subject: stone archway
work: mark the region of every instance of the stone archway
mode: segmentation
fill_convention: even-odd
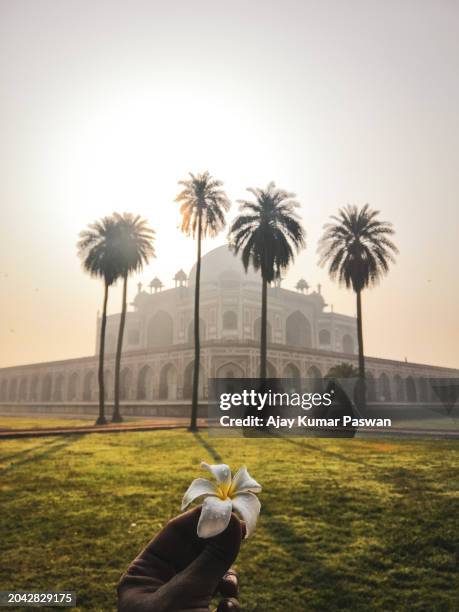
[[[46,402],[51,400],[52,383],[52,379],[51,374],[50,375],[49,373],[44,376],[42,384],[42,388],[41,397],[42,401],[46,401]]]
[[[405,379],[406,393],[406,398],[408,402],[416,402],[417,398],[416,389],[414,379],[410,376],[409,376]]]
[[[53,394],[53,400],[56,401],[62,401],[64,398],[64,383],[65,379],[63,374],[61,373],[56,376]]]
[[[191,361],[186,367],[184,371],[183,396],[184,399],[191,399],[192,395],[192,385],[194,365],[194,361]],[[201,363],[199,372],[199,376],[198,397],[203,399],[204,393],[204,381],[203,368]]]
[[[39,392],[38,394],[39,388],[39,379],[37,375],[32,378],[32,379],[30,387],[30,400],[33,401],[38,401],[39,399]]]
[[[133,377],[131,369],[128,366],[122,369],[120,376],[120,400],[129,400],[132,396],[132,389]]]
[[[94,372],[91,370],[85,373],[83,381],[83,401],[91,401],[93,398],[94,375]]]
[[[11,401],[16,401],[17,397],[17,390],[18,382],[16,377],[15,377],[10,380],[8,390],[8,400]]]
[[[202,343],[206,338],[206,322],[200,316],[199,323],[199,338]],[[194,343],[194,321],[193,319],[188,323],[187,336],[187,341],[190,343]]]
[[[7,400],[8,390],[8,381],[7,379],[3,379],[1,384],[0,391],[0,397],[1,401],[5,401]]]
[[[147,328],[147,348],[168,347],[173,344],[173,321],[171,316],[165,311],[159,311],[149,321]]]
[[[153,371],[149,365],[144,365],[139,372],[138,376],[137,387],[137,400],[144,400],[151,399],[152,395],[152,381]]]
[[[27,400],[27,385],[28,381],[27,377],[22,377],[19,384],[19,388],[18,397],[19,401],[22,401]]]
[[[105,370],[104,373],[104,392],[105,400],[111,400],[113,399],[114,389],[114,378],[113,374],[111,370]]]
[[[343,353],[350,354],[354,354],[354,341],[351,335],[349,334],[345,334],[342,339],[342,347]]]
[[[166,363],[161,369],[160,374],[159,395],[159,399],[173,400],[177,399],[177,380],[178,382],[177,370],[174,364],[170,363]]]
[[[419,396],[419,400],[422,402],[427,402],[429,401],[428,392],[428,385],[426,380],[424,377],[420,377],[418,380]]]
[[[372,373],[370,372],[366,372],[366,381],[365,379],[366,387],[366,393],[367,399],[369,402],[373,402],[377,399],[375,379]]]
[[[286,379],[284,386],[288,392],[301,392],[301,377],[299,368],[293,363],[288,363],[285,367],[283,373],[283,378]],[[286,384],[288,380],[288,385]]]
[[[220,366],[219,366],[216,372],[216,378],[245,378],[245,374],[243,368],[239,365],[233,362],[229,362]]]
[[[318,367],[313,365],[309,367],[306,373],[307,382],[311,392],[323,392],[323,388],[324,386],[322,373]]]
[[[261,338],[261,319],[259,316],[254,322],[253,331],[254,335],[254,339],[256,342],[260,342]],[[272,330],[271,325],[268,320],[267,323],[267,343],[271,343],[272,341]]]
[[[228,310],[223,313],[222,322],[222,326],[224,330],[237,330],[238,324],[238,318],[236,312],[232,311],[233,310]]]
[[[378,381],[378,399],[385,401],[391,401],[390,381],[386,373],[382,372],[380,375]]]
[[[395,393],[395,397],[397,401],[401,401],[403,402],[405,398],[403,381],[399,375],[395,375],[393,380],[394,382]]]
[[[321,329],[319,332],[319,344],[325,346],[329,346],[331,343],[331,334],[329,330],[325,329]]]
[[[78,373],[74,372],[70,375],[68,386],[68,401],[74,401],[78,399],[79,387],[79,377]]]
[[[310,323],[304,314],[299,311],[296,311],[289,315],[286,321],[286,341],[287,345],[305,347],[312,347],[312,331]]]

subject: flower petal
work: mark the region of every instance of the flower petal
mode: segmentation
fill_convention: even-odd
[[[182,511],[188,506],[196,499],[205,495],[211,495],[216,496],[216,489],[214,484],[210,481],[206,479],[202,478],[198,478],[193,481],[185,493],[182,502]]]
[[[213,537],[224,531],[228,525],[230,520],[232,508],[232,504],[230,499],[223,500],[214,496],[208,497],[204,500],[197,528],[197,533],[200,538],[208,538]]]
[[[210,465],[204,462],[201,462],[201,466],[209,471],[214,477],[218,483],[229,487],[231,483],[232,474],[230,469],[228,465],[224,464],[216,464]]]
[[[246,466],[242,466],[237,472],[234,477],[232,481],[231,487],[231,491],[234,495],[240,492],[250,492],[257,493],[261,492],[262,488],[260,484],[254,479],[250,475],[247,470]]]
[[[232,499],[232,505],[233,509],[246,524],[247,533],[245,537],[249,537],[253,532],[255,528],[260,511],[261,505],[257,497],[253,493],[247,492],[236,494],[236,496]]]

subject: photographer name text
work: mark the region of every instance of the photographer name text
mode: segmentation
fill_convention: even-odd
[[[337,418],[317,418],[305,416],[297,416],[294,418],[285,418],[277,416],[271,416],[266,418],[252,415],[239,418],[231,417],[228,415],[222,415],[219,420],[220,426],[225,427],[271,427],[277,429],[291,429],[299,427],[314,428],[368,427],[385,428],[389,428],[393,425],[391,419],[387,418],[354,418],[349,416],[345,416]]]

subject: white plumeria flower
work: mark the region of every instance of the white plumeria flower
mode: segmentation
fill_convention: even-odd
[[[229,466],[225,464],[210,465],[202,461],[201,467],[205,468],[214,476],[216,483],[203,478],[194,479],[183,497],[182,510],[186,509],[192,502],[199,498],[203,499],[202,509],[197,528],[199,538],[208,538],[213,537],[224,531],[229,523],[232,511],[239,515],[246,525],[246,538],[254,531],[260,511],[261,505],[255,493],[261,492],[262,488],[249,474],[246,467],[242,466],[233,477]]]

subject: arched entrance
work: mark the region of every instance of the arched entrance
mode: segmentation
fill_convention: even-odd
[[[366,392],[367,400],[371,402],[377,401],[376,400],[376,390],[375,379],[372,373],[370,372],[366,372]]]
[[[127,400],[131,398],[132,392],[132,379],[133,379],[131,370],[127,367],[124,367],[120,374],[120,400]]]
[[[42,401],[50,401],[51,399],[52,379],[51,374],[46,374],[43,379],[42,386],[42,392],[41,397]]]
[[[390,383],[387,374],[383,372],[379,377],[378,386],[378,399],[385,401],[391,401]]]
[[[33,401],[38,401],[39,397],[38,396],[39,381],[38,376],[34,376],[32,379],[31,383],[30,392],[30,400]]]
[[[159,311],[149,321],[147,329],[147,348],[164,347],[170,347],[173,343],[173,321],[171,316],[167,313],[163,311]]]
[[[104,375],[104,395],[106,400],[112,400],[113,398],[114,384],[114,379],[113,374],[111,370],[105,370]]]
[[[241,366],[233,362],[229,362],[219,367],[216,372],[216,378],[245,378],[244,372]]]
[[[9,386],[8,397],[9,401],[16,401],[17,391],[17,387],[18,383],[17,378],[12,378],[10,381]]]
[[[192,395],[192,384],[194,365],[194,361],[191,361],[186,367],[184,371],[183,397],[185,399],[191,399]],[[204,394],[204,382],[203,369],[201,364],[199,372],[199,376],[198,397],[202,398]]]
[[[69,379],[68,390],[68,400],[70,401],[74,401],[78,399],[79,385],[79,378],[78,374],[75,372],[73,373],[72,373]]]
[[[412,402],[416,402],[417,399],[415,383],[412,377],[408,376],[406,379],[405,383],[406,387],[406,395],[407,401]]]
[[[233,311],[225,311],[223,314],[222,321],[223,329],[226,330],[236,330],[238,325],[237,316],[237,314]]]
[[[28,382],[26,377],[22,377],[20,381],[18,398],[20,401],[23,400],[27,400],[27,382]]]
[[[294,363],[290,363],[285,366],[283,373],[283,378],[286,379],[284,385],[285,390],[290,393],[297,392],[297,393],[301,392],[301,383],[300,370]]]
[[[8,385],[8,381],[7,379],[3,379],[2,382],[0,390],[0,398],[2,401],[6,401],[7,399]]]
[[[55,381],[53,396],[54,401],[62,401],[63,399],[64,379],[65,381],[64,376],[63,374],[58,374]]]
[[[83,401],[90,401],[93,399],[94,371],[89,371],[84,375],[83,392]]]
[[[343,353],[350,354],[354,354],[354,341],[351,335],[347,334],[345,334],[342,339],[342,347]]]
[[[137,400],[146,400],[151,398],[151,386],[152,372],[151,368],[147,365],[143,366],[139,372],[137,384]]]
[[[255,320],[254,325],[254,340],[258,342],[260,341],[261,337],[261,319],[260,317]],[[272,329],[270,324],[268,320],[267,323],[267,343],[271,343],[272,341]]]
[[[305,315],[299,311],[296,311],[289,315],[286,322],[286,341],[287,345],[295,346],[308,347],[312,347],[312,337],[311,326]]]
[[[202,343],[206,338],[206,323],[201,317],[199,320],[199,338]],[[189,343],[194,343],[194,320],[191,320],[188,326],[187,333],[187,339]]]
[[[236,384],[230,380],[236,378],[245,378],[245,374],[242,368],[237,364],[233,362],[230,362],[220,366],[216,371],[216,378],[221,379],[227,379],[224,388],[224,392],[229,393],[235,393]]]
[[[395,375],[394,377],[395,395],[397,401],[404,401],[405,398],[404,391],[403,381],[399,375]]]
[[[319,393],[323,391],[323,379],[322,374],[320,370],[317,366],[312,366],[308,368],[306,375],[308,388],[309,392],[319,392]]]
[[[176,368],[172,363],[168,363],[162,367],[160,372],[160,376],[159,399],[163,399],[174,400],[177,398],[177,372]]]
[[[421,402],[427,402],[429,401],[428,392],[428,387],[426,379],[424,377],[420,377],[418,380],[419,394],[419,398]]]

